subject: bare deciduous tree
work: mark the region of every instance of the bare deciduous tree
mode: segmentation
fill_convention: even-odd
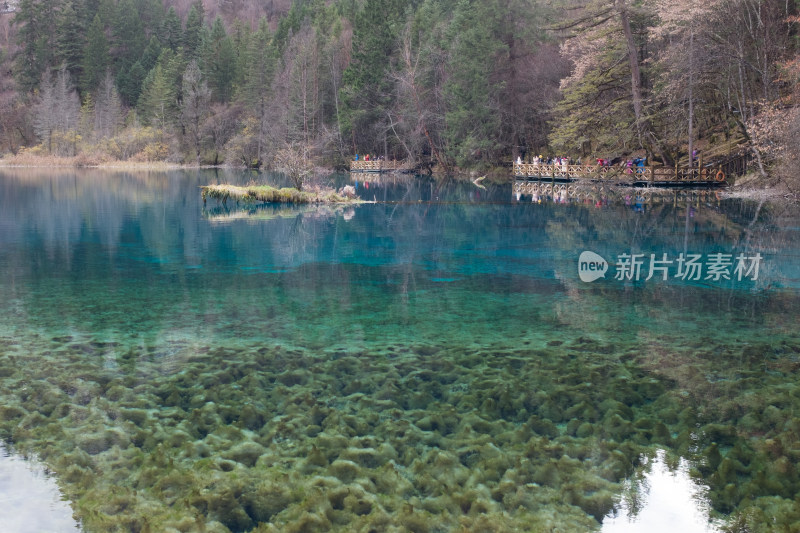
[[[438,131],[432,130],[431,123],[443,122],[443,117],[436,116],[436,108],[431,101],[430,89],[420,81],[425,74],[421,60],[422,52],[413,48],[411,34],[411,25],[408,24],[402,36],[400,47],[400,55],[401,61],[399,70],[392,74],[397,86],[397,108],[395,114],[398,118],[403,131],[402,136],[397,130],[397,125],[390,111],[389,117],[392,130],[406,150],[410,159],[416,159],[423,151],[421,146],[426,145],[433,159],[444,169],[450,169],[450,163],[445,158],[440,145]]]
[[[34,128],[38,137],[47,144],[48,152],[53,153],[54,149],[60,155],[74,155],[76,141],[75,137],[80,115],[80,102],[69,73],[64,65],[57,72],[54,81],[50,72],[46,72],[40,85],[39,97],[34,110]]]
[[[308,157],[308,151],[306,147],[296,143],[288,143],[276,153],[275,160],[277,169],[287,174],[291,180],[296,189],[301,190],[306,179],[313,174],[313,167]]]
[[[200,164],[201,144],[201,128],[205,119],[209,113],[209,104],[211,100],[211,91],[201,73],[196,60],[192,60],[187,67],[182,78],[182,88],[181,119],[186,138],[194,153],[196,162]]]
[[[115,86],[114,80],[110,71],[106,71],[105,75],[101,80],[96,94],[94,108],[94,134],[97,139],[110,138],[116,134],[120,126],[123,116],[122,106],[120,98]]]

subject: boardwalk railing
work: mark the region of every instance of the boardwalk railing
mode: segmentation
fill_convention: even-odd
[[[513,163],[514,177],[559,181],[572,181],[580,179],[626,183],[702,183],[724,183],[727,175],[718,168],[678,168],[643,166],[612,166],[555,164]]]
[[[358,172],[381,172],[398,170],[402,169],[402,161],[390,160],[353,160],[350,165],[350,170]]]

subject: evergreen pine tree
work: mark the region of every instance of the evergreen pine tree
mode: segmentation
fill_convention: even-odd
[[[117,86],[121,97],[130,107],[136,107],[142,88],[142,84],[147,74],[140,61],[136,61],[129,69],[121,70],[117,76]]]
[[[163,46],[175,51],[181,46],[183,39],[183,33],[180,20],[174,7],[172,5],[168,11],[166,16],[161,26],[160,36],[160,40]]]
[[[137,61],[141,58],[147,42],[141,19],[136,7],[135,0],[121,0],[114,15],[113,30],[115,57],[115,62],[121,70],[128,70]]]
[[[156,65],[147,75],[142,85],[142,91],[137,106],[144,123],[153,125],[162,129],[166,129],[175,123],[179,113],[179,105],[181,98],[181,80],[185,65],[182,54],[176,54],[167,49],[162,52]]]
[[[236,76],[236,69],[237,63],[233,43],[227,35],[221,18],[217,17],[214,22],[211,31],[205,34],[202,49],[202,69],[209,81],[215,101],[225,102],[230,100],[233,88],[233,82]]]
[[[55,29],[56,39],[55,62],[65,65],[72,78],[78,80],[82,78],[83,55],[86,44],[87,38],[83,15],[84,7],[79,0],[66,0],[60,7]]]
[[[385,136],[388,129],[386,122],[386,112],[391,101],[391,87],[389,71],[399,38],[398,31],[406,9],[406,3],[399,0],[366,0],[353,25],[353,44],[352,61],[344,74],[342,100],[344,104],[342,125],[346,135],[354,140],[354,149],[374,152],[383,149]]]
[[[159,37],[159,31],[163,22],[166,17],[166,10],[164,6],[163,0],[138,0],[137,10],[139,13],[145,33],[145,41],[154,36]]]
[[[161,45],[156,37],[154,35],[150,40],[142,55],[141,59],[139,61],[144,70],[148,72],[154,67],[161,53],[162,49]]]
[[[232,84],[234,93],[237,93],[244,83],[245,69],[245,64],[247,60],[247,52],[252,36],[252,32],[249,25],[237,19],[234,23],[232,31],[228,34],[233,47],[233,52],[235,60],[235,64],[234,68],[235,74]]]
[[[20,49],[15,62],[15,75],[21,91],[28,92],[38,87],[43,75],[52,63],[54,47],[54,33],[51,28],[55,17],[55,3],[48,0],[21,0],[14,17],[14,24],[18,27],[17,40]]]
[[[109,49],[104,27],[99,15],[95,15],[87,33],[87,43],[82,62],[82,75],[80,79],[80,84],[82,91],[87,92],[94,91],[109,65]]]
[[[498,82],[493,75],[493,68],[498,50],[502,45],[492,32],[493,7],[483,2],[466,0],[459,3],[454,14],[449,33],[451,45],[451,74],[445,86],[447,109],[446,115],[448,144],[452,149],[451,156],[455,158],[457,164],[463,165],[471,160],[488,158],[497,147],[496,142],[499,133],[498,92]]]
[[[186,26],[183,36],[183,46],[185,54],[190,58],[196,57],[199,52],[202,40],[204,25],[204,11],[202,2],[196,1],[192,5],[187,17]]]

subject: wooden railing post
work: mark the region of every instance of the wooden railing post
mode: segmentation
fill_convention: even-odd
[[[698,175],[700,180],[702,180],[703,162],[703,157],[702,152],[699,157]]]

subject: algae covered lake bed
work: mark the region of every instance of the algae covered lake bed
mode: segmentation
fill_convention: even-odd
[[[623,510],[634,517],[642,502],[635,480],[654,479],[653,466],[682,474],[696,486],[711,530],[770,531],[800,524],[798,460],[800,456],[799,404],[800,218],[795,206],[724,199],[703,192],[659,194],[598,189],[569,194],[514,195],[512,186],[442,184],[418,178],[332,177],[337,186],[351,182],[369,204],[318,208],[203,206],[198,184],[254,180],[252,175],[206,171],[157,173],[47,172],[19,169],[0,172],[0,437],[6,445],[46,464],[85,531],[599,531]],[[579,256],[588,250],[607,262],[603,277],[582,281]]]

